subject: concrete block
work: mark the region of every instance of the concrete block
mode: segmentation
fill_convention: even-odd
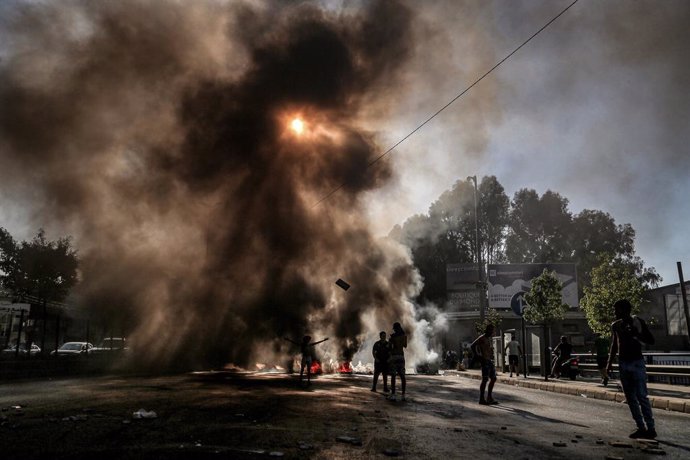
[[[668,406],[668,399],[666,398],[652,397],[650,399],[651,404],[654,409],[660,409],[665,410]]]
[[[615,401],[618,402],[624,402],[626,398],[624,393],[620,392],[615,394]]]
[[[596,391],[594,395],[594,398],[600,400],[606,400],[606,392],[602,391]]]
[[[669,399],[668,405],[667,409],[672,411],[683,412],[685,411],[686,401],[685,401],[678,399]]]
[[[609,401],[615,401],[616,399],[616,393],[608,391],[606,392],[605,393],[605,399]]]
[[[690,413],[690,403],[686,402],[684,410],[685,413]]]

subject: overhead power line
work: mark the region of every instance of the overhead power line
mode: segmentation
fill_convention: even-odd
[[[431,115],[415,128],[384,152],[373,160],[368,163],[365,170],[369,168],[391,153],[397,147],[413,135],[436,117],[464,95],[491,73],[543,31],[576,4],[580,0],[575,0],[566,7],[511,52],[499,61],[487,71],[453,98],[446,104]],[[324,196],[311,207],[315,207],[329,198],[345,186],[345,183],[342,183]]]

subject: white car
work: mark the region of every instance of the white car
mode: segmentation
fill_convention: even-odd
[[[15,355],[17,347],[15,345],[2,350],[2,355]],[[31,349],[31,355],[40,354],[41,349],[37,344],[32,344]],[[21,343],[19,350],[19,355],[27,355],[26,345]]]
[[[51,355],[75,355],[84,354],[91,351],[93,349],[93,345],[91,343],[83,342],[66,342],[56,350],[51,351]]]
[[[92,351],[95,353],[103,353],[116,352],[127,351],[128,349],[125,338],[114,337],[110,337],[105,339],[96,347],[94,347]]]

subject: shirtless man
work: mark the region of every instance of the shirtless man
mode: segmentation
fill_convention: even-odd
[[[480,386],[480,397],[479,404],[486,405],[493,405],[499,403],[492,397],[492,391],[497,378],[496,371],[493,359],[494,353],[492,342],[491,340],[494,333],[494,326],[490,324],[486,326],[485,333],[481,335],[472,343],[471,348],[476,359],[480,361],[482,372],[482,378]],[[489,382],[487,396],[485,400],[485,393],[487,382]]]

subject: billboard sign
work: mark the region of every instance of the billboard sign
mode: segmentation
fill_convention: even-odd
[[[479,294],[477,284],[479,277],[478,269],[476,264],[468,263],[463,264],[446,264],[446,271],[447,311],[453,312],[462,311],[479,311]]]
[[[488,283],[489,307],[499,310],[512,310],[521,317],[525,304],[522,295],[530,290],[532,279],[540,275],[544,269],[555,271],[558,278],[563,285],[562,293],[564,302],[572,308],[579,307],[576,270],[575,264],[559,263],[552,264],[489,264],[488,269]]]

